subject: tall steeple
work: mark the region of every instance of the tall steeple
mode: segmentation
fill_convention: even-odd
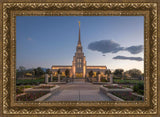
[[[78,43],[77,44],[75,56],[73,58],[72,65],[72,69],[73,77],[85,77],[86,73],[86,61],[83,51],[82,50],[81,39],[80,35],[81,37],[80,32],[80,21],[78,22],[79,24],[79,28]]]
[[[78,46],[81,46],[81,42],[80,33],[80,21],[78,22],[79,24],[79,37],[78,42]]]
[[[76,52],[81,53],[82,52],[82,48],[80,35],[80,21],[78,22],[79,24],[79,37],[77,47]]]

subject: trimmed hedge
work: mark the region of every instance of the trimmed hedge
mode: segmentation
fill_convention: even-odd
[[[125,80],[117,79],[112,80],[115,82],[113,83],[124,84],[131,84],[144,83],[144,81],[140,80]]]

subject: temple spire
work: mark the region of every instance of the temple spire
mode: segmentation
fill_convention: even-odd
[[[80,35],[80,21],[78,22],[79,24],[79,35],[78,46],[81,46],[81,42]]]

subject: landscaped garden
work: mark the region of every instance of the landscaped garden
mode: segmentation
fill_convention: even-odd
[[[24,89],[28,88],[32,88],[34,86],[27,85],[25,86],[16,86],[16,93],[17,95],[23,93],[24,93]]]
[[[109,96],[111,97],[109,98],[113,98],[111,99],[118,101],[116,100],[120,101],[121,99],[127,101],[143,101],[144,99],[144,83],[138,83],[131,86],[133,86],[132,89],[130,85],[126,85],[122,84],[124,85],[114,84],[108,84],[104,85],[100,88],[100,92],[101,91],[105,94]]]
[[[50,92],[48,91],[37,91],[35,92],[36,91],[31,92],[33,91],[29,92],[25,92],[24,90],[29,88],[36,89],[49,89],[55,87],[55,85],[45,85],[33,86],[27,85],[25,86],[16,86],[16,100],[19,101],[34,101],[34,100],[39,98],[48,93]]]
[[[35,92],[33,93],[24,93],[23,95],[19,95],[16,97],[16,101],[34,101],[34,100],[39,98],[40,97],[41,97],[46,94],[50,92]]]
[[[126,92],[120,91],[122,92],[118,91],[119,92],[112,92],[110,93],[126,101],[142,101],[143,99],[143,98],[132,94],[132,92]]]

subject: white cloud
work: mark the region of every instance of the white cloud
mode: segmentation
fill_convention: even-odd
[[[88,49],[92,50],[93,51],[97,51],[103,53],[101,54],[108,53],[116,53],[120,51],[127,51],[132,54],[137,54],[142,52],[144,48],[143,49],[143,45],[130,46],[126,48],[121,46],[120,45],[120,44],[115,42],[112,40],[102,40],[98,41],[92,42],[88,45]]]

